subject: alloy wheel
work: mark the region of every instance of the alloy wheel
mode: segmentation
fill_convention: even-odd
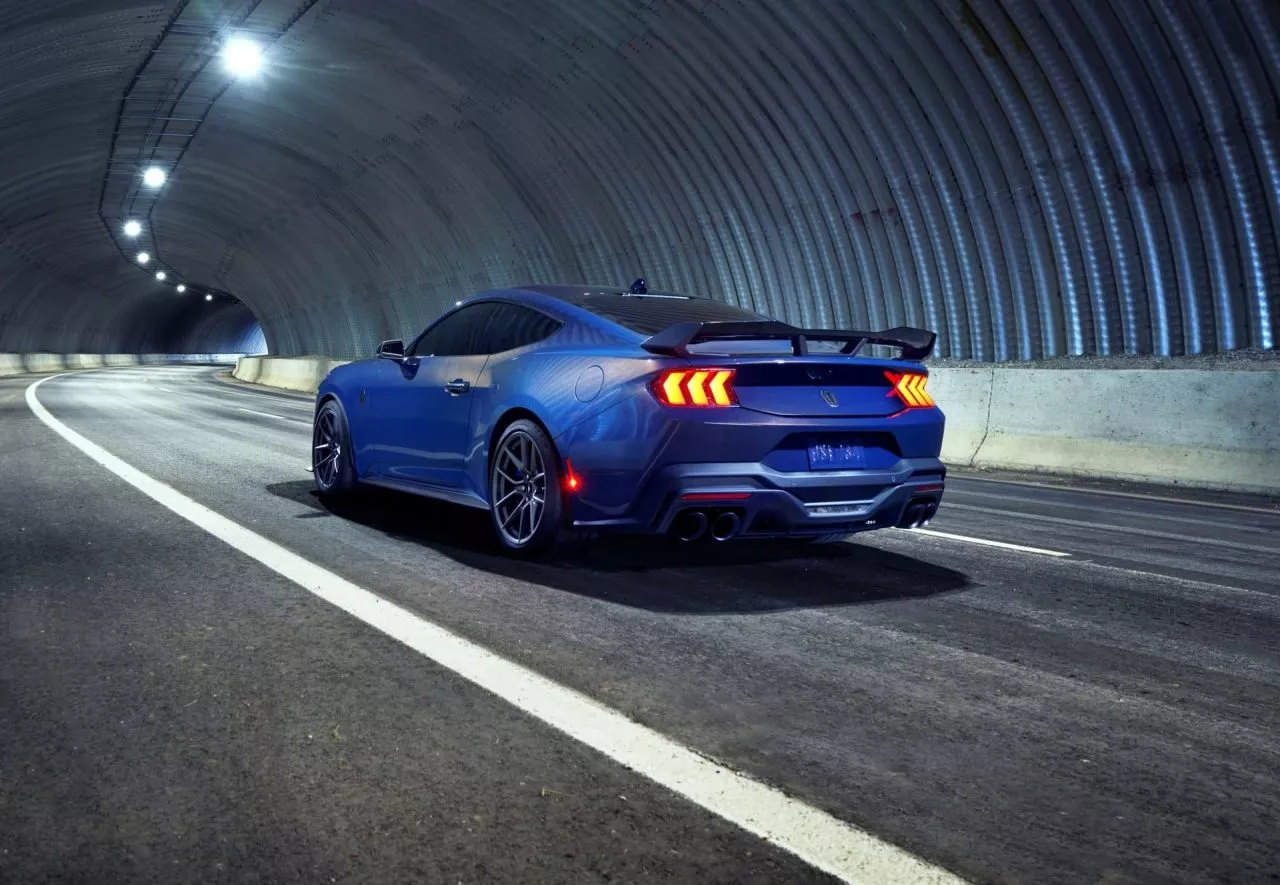
[[[529,543],[539,528],[545,511],[547,488],[546,469],[540,449],[532,437],[523,431],[516,431],[505,437],[494,459],[492,483],[494,510],[499,531],[512,547],[521,547]]]
[[[339,432],[336,412],[331,407],[322,411],[317,421],[313,438],[313,465],[315,476],[324,490],[332,489],[338,481],[342,451],[341,436]]]

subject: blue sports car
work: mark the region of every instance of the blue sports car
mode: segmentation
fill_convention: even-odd
[[[934,349],[934,332],[902,327],[880,332],[807,330],[717,301],[648,289],[641,279],[628,289],[603,286],[531,286],[485,292],[446,312],[410,343],[382,342],[375,358],[338,366],[320,385],[316,399],[312,469],[321,496],[339,496],[367,483],[487,510],[500,543],[514,553],[537,554],[609,532],[667,535],[686,541],[793,537],[826,543],[868,529],[923,526],[934,516],[944,489],[945,469],[939,458],[945,419],[926,389],[927,371],[921,362]],[[899,355],[891,359],[859,355],[868,346]]]

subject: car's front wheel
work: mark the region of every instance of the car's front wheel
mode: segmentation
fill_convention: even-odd
[[[559,459],[549,435],[538,423],[527,419],[518,419],[505,428],[494,448],[491,460],[489,489],[491,518],[498,540],[510,552],[530,556],[545,553],[555,548],[562,548],[571,535],[564,527],[565,497]]]
[[[335,400],[327,400],[317,412],[313,427],[312,462],[313,479],[319,493],[326,497],[337,497],[352,491],[357,484],[351,448],[349,427],[343,410]]]

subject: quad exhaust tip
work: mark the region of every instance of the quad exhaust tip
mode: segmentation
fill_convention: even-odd
[[[741,528],[742,521],[737,513],[730,511],[719,514],[713,522],[710,530],[712,538],[717,541],[726,541],[735,536]]]
[[[938,509],[938,503],[935,499],[910,503],[904,511],[903,515],[897,526],[901,528],[913,529],[925,527],[930,524]]]
[[[688,510],[681,513],[677,518],[673,530],[675,537],[682,541],[689,542],[697,540],[706,532],[708,525],[708,517],[703,511],[695,510]]]

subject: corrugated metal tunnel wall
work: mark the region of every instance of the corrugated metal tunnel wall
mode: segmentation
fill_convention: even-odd
[[[255,311],[276,354],[366,355],[380,338],[411,334],[452,301],[485,287],[531,281],[627,282],[644,274],[653,286],[717,296],[803,325],[877,327],[906,323],[938,329],[941,355],[999,361],[1071,354],[1176,354],[1275,346],[1280,270],[1280,4],[1267,0],[367,0],[321,0],[277,44],[261,80],[235,84],[215,106],[153,215],[160,248],[171,267],[236,294]],[[0,1],[0,116],[8,136],[0,145],[0,348],[124,344],[160,298],[114,251],[86,199],[100,175],[113,100],[172,4]]]

